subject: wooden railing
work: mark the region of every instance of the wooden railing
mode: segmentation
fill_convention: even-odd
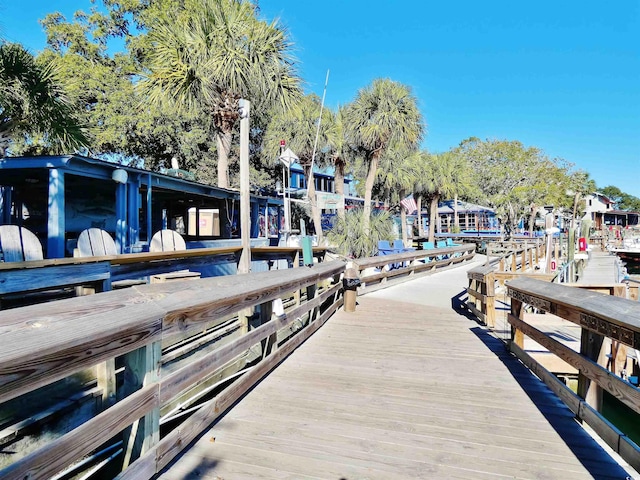
[[[345,269],[343,261],[332,261],[310,267],[204,279],[194,282],[153,284],[4,311],[0,320],[0,405],[97,366],[101,389],[112,393],[103,397],[103,411],[70,431],[12,463],[0,471],[0,479],[47,479],[108,443],[119,438],[123,445],[122,461],[124,469],[119,479],[150,479],[228,408],[324,323],[343,302],[341,276]],[[228,386],[193,407],[191,415],[178,420],[179,425],[161,438],[159,429],[161,409],[188,390],[199,385],[225,364],[246,354],[251,347],[260,344],[262,351],[251,368],[245,370]],[[199,335],[210,326],[237,314],[240,334],[231,340],[207,350],[202,348],[179,367],[168,371],[163,368],[163,344],[175,344],[175,340]],[[294,296],[294,300],[281,316],[272,315],[272,301]],[[292,293],[302,289],[306,294],[296,296]]]
[[[386,288],[391,283],[399,283],[410,280],[421,274],[427,274],[436,270],[448,267],[471,260],[475,254],[475,244],[465,244],[441,248],[418,250],[395,254],[358,259],[353,262],[353,266],[358,272],[361,283],[360,293],[369,292],[381,288]]]
[[[535,277],[551,282],[556,275],[540,273],[534,269],[539,262],[541,253],[541,243],[501,242],[495,242],[487,246],[487,261],[484,265],[468,270],[467,274],[468,282],[467,292],[468,296],[467,307],[477,318],[490,328],[495,328],[496,314],[496,286],[504,286],[507,281],[521,277]]]
[[[634,412],[635,418],[631,423],[637,424],[640,419],[640,390],[597,362],[602,359],[605,339],[640,351],[640,304],[636,301],[558,284],[553,284],[530,278],[519,278],[508,282],[508,293],[511,303],[511,311],[507,319],[512,327],[511,351],[554,391],[580,419],[588,423],[609,446],[618,453],[637,470],[640,469],[640,449],[624,432],[610,424],[599,412],[603,389],[612,395]],[[581,326],[580,352],[575,351],[531,325],[525,321],[525,304]],[[531,338],[579,371],[578,394],[574,394],[566,385],[532,358],[524,349],[524,335]]]
[[[96,257],[51,259],[38,261],[0,263],[0,296],[21,294],[78,285],[93,286],[98,291],[110,290],[113,282],[188,269],[198,271],[223,263],[237,264],[242,249],[238,246],[230,247],[204,248],[165,252],[149,252]],[[252,247],[252,260],[272,262],[276,260],[286,260],[290,267],[298,265],[301,251],[300,247]],[[319,261],[323,261],[327,249],[323,247],[314,247],[313,254]]]
[[[499,271],[504,272],[510,271],[514,272],[519,270],[523,271],[527,269],[531,269],[538,264],[544,254],[543,249],[543,244],[541,240],[525,241],[493,242],[487,244],[487,263],[492,264],[497,261],[499,264]]]

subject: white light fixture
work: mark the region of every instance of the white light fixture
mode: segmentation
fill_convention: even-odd
[[[122,169],[117,169],[112,172],[112,180],[116,182],[117,183],[126,184],[128,179],[128,174],[126,170]]]

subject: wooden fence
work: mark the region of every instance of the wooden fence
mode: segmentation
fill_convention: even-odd
[[[413,279],[418,276],[431,273],[438,269],[447,268],[471,260],[475,254],[475,244],[463,244],[441,248],[417,250],[396,254],[358,259],[353,262],[353,268],[357,269],[361,284],[359,292],[364,293],[387,287],[392,283],[399,283]]]
[[[507,319],[512,327],[511,351],[551,388],[576,415],[581,420],[589,424],[608,445],[637,470],[640,470],[640,448],[625,433],[608,422],[600,413],[603,389],[633,411],[634,419],[628,423],[637,425],[640,412],[640,390],[600,364],[604,355],[603,348],[605,339],[640,351],[640,304],[636,301],[559,284],[553,284],[530,278],[517,278],[508,283],[508,293],[511,303],[511,311]],[[575,351],[525,321],[525,304],[541,311],[556,315],[581,327],[580,352]],[[531,338],[579,371],[578,394],[574,394],[562,381],[543,367],[524,350],[524,335]]]
[[[343,261],[332,261],[313,266],[252,274],[209,278],[197,281],[153,284],[4,311],[0,320],[0,405],[93,367],[104,373],[99,389],[112,392],[103,401],[103,411],[68,432],[12,463],[0,471],[2,479],[48,479],[110,442],[121,441],[123,446],[121,479],[151,478],[228,408],[324,323],[343,302],[341,276],[345,269]],[[261,345],[261,355],[228,386],[194,407],[190,416],[181,418],[177,426],[160,438],[160,409],[189,389],[199,385],[221,367],[244,355],[254,345]],[[228,342],[198,353],[174,370],[163,369],[163,344],[175,344],[175,340],[199,334],[210,325],[238,314],[240,335]],[[294,297],[283,315],[272,314],[272,301]]]
[[[535,267],[540,262],[542,243],[502,242],[487,244],[487,262],[483,265],[467,271],[468,283],[467,292],[468,296],[467,307],[477,318],[490,328],[495,328],[496,314],[496,285],[503,286],[509,280],[523,276],[535,276],[550,282],[556,275],[536,272]]]

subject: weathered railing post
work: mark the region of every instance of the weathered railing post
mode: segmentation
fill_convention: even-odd
[[[344,312],[356,312],[357,289],[361,283],[359,277],[358,271],[354,268],[349,268],[345,270],[343,282],[344,292]]]
[[[161,341],[156,341],[123,356],[123,361],[125,366],[124,381],[122,388],[122,395],[127,396],[144,386],[158,382],[161,356]],[[156,408],[136,422],[130,427],[124,431],[124,441],[125,449],[123,461],[123,469],[142,455],[158,442],[160,433],[159,427],[160,409]]]
[[[485,279],[486,303],[486,323],[488,327],[492,329],[495,328],[495,318],[496,314],[495,307],[495,277],[494,272],[491,272],[486,275]]]
[[[512,295],[510,300],[511,306],[511,315],[516,318],[522,320],[524,316],[524,312],[523,305],[522,301],[518,300]],[[524,333],[512,325],[511,328],[511,342],[515,345],[521,349],[524,349]]]

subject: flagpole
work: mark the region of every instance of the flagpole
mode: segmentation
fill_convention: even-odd
[[[313,172],[314,165],[320,128],[327,87],[328,83],[329,73],[329,68],[327,71],[323,93],[319,118],[317,124],[316,132],[313,151],[312,156],[311,166],[309,176],[309,182],[314,181]],[[308,195],[308,185],[307,187],[307,197]],[[310,183],[306,184],[309,185]]]

